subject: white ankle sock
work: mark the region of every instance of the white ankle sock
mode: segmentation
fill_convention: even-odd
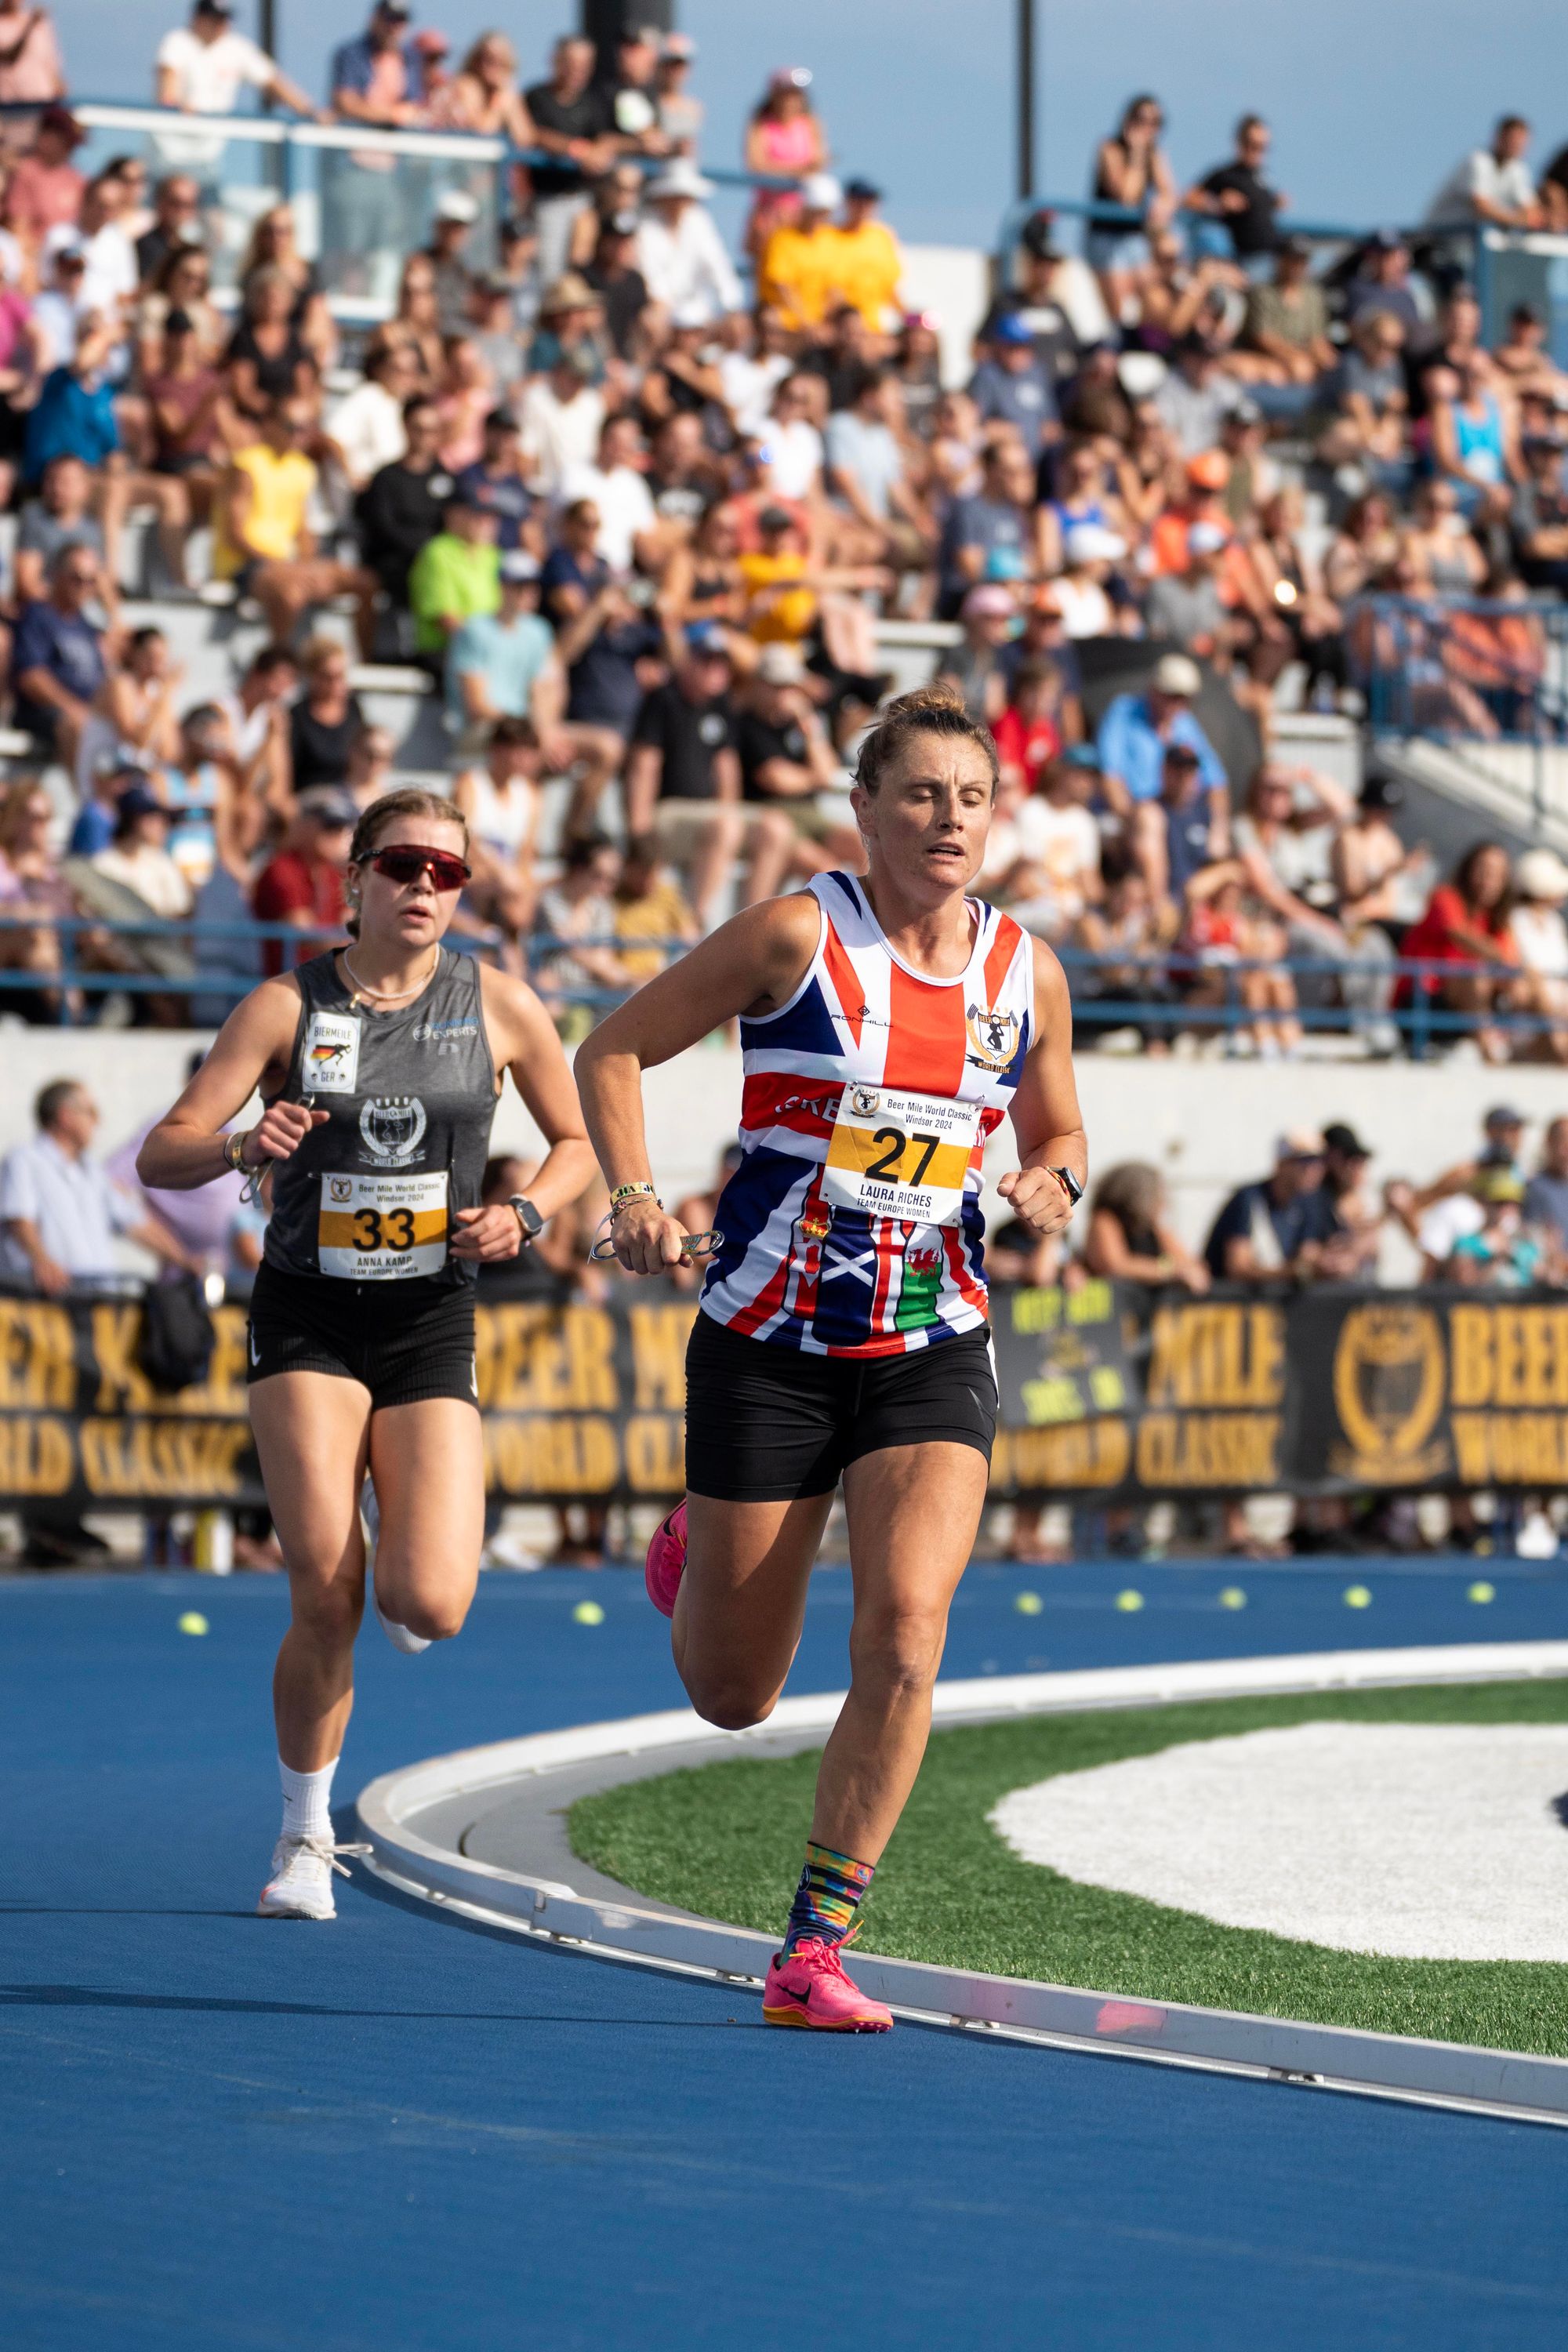
[[[374,1594],[373,1587],[372,1597],[376,1617],[392,1647],[405,1654],[417,1655],[432,1645],[428,1637],[420,1637],[385,1614]]]
[[[332,1836],[332,1827],[330,1810],[331,1789],[339,1759],[313,1772],[296,1772],[279,1759],[279,1770],[284,1801],[283,1835]]]

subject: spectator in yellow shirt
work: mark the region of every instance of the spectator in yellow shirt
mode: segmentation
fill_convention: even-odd
[[[844,188],[844,218],[837,231],[837,287],[843,299],[854,306],[873,333],[885,331],[897,324],[898,292],[902,272],[902,256],[892,227],[874,215],[882,192],[863,179],[851,179]]]
[[[301,446],[315,428],[310,404],[293,396],[271,402],[261,419],[258,440],[235,453],[221,486],[215,522],[214,572],[219,580],[231,580],[261,605],[271,637],[286,645],[307,610],[345,593],[356,599],[355,628],[363,657],[370,658],[374,625],[375,575],[363,568],[320,556],[308,517],[318,478],[317,468]]]
[[[830,173],[810,173],[802,184],[800,209],[796,218],[775,228],[768,237],[760,266],[758,302],[777,309],[790,331],[818,328],[838,293],[842,235],[831,217],[844,201],[839,184]]]
[[[745,627],[757,645],[782,643],[798,645],[807,637],[817,617],[817,598],[813,589],[805,584],[808,570],[807,557],[791,514],[781,506],[766,505],[756,519],[760,548],[739,557],[740,576],[748,602]]]

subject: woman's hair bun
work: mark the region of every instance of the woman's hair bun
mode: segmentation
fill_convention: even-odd
[[[967,711],[959,682],[948,676],[939,676],[919,688],[897,698],[880,709],[860,749],[856,770],[857,782],[865,789],[873,793],[904,744],[916,735],[933,734],[967,740],[980,749],[990,765],[993,792],[998,782],[999,764],[994,743],[988,729]]]
[[[957,679],[943,675],[890,701],[879,715],[879,724],[899,719],[910,719],[939,711],[963,711],[963,697]]]

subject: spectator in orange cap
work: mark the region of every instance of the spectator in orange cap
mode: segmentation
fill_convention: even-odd
[[[1230,479],[1230,461],[1222,450],[1212,448],[1190,459],[1186,467],[1186,494],[1180,503],[1170,507],[1154,520],[1150,538],[1150,551],[1154,575],[1181,576],[1187,572],[1189,561],[1188,536],[1194,524],[1205,523],[1221,530],[1227,543],[1232,534],[1223,499]]]

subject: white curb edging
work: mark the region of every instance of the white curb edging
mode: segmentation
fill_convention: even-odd
[[[1347,2090],[1568,2126],[1568,2061],[1110,1995],[859,1953],[856,1976],[868,1993],[921,2022],[984,2030],[1053,2045]],[[488,1864],[420,1834],[419,1818],[453,1799],[574,1767],[703,1744],[734,1749],[781,1732],[827,1731],[838,1714],[842,1692],[786,1698],[754,1734],[722,1732],[686,1708],[527,1737],[431,1759],[377,1778],[357,1800],[374,1872],[395,1885],[461,1914],[619,1960],[756,1986],[766,1969],[773,1940],[751,1931],[583,1895],[559,1881]],[[1568,1642],[1355,1651],[995,1677],[938,1684],[933,1712],[939,1723],[1252,1695],[1568,1676]]]

